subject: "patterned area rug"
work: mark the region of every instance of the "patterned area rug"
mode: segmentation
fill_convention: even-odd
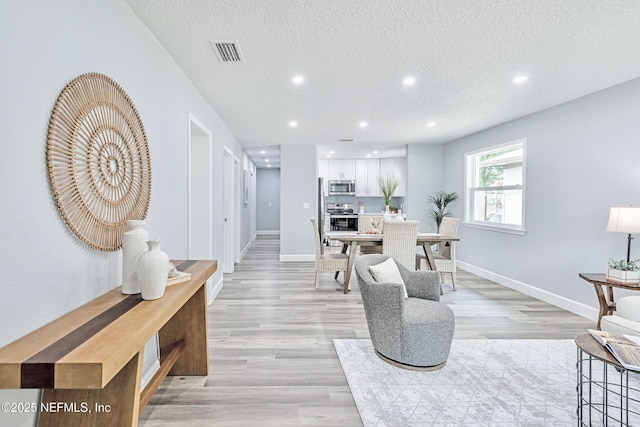
[[[447,363],[441,370],[430,372],[416,372],[395,367],[383,361],[375,354],[370,340],[362,339],[347,340],[334,338],[333,342],[363,422],[365,426],[571,426],[577,425],[576,408],[577,404],[576,383],[576,346],[573,340],[487,340],[455,339]]]

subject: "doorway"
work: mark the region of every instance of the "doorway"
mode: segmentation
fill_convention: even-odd
[[[224,146],[223,165],[223,211],[224,215],[223,222],[223,239],[224,245],[223,252],[223,266],[222,264],[223,273],[233,273],[236,259],[236,198],[235,198],[237,182],[237,168],[233,153],[230,149]]]
[[[189,155],[188,234],[188,259],[212,259],[212,133],[194,117],[189,113]],[[207,296],[212,295],[211,278],[207,282]]]

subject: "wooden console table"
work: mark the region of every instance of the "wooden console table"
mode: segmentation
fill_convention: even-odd
[[[638,291],[640,290],[640,284],[624,284],[607,281],[605,274],[589,273],[579,273],[579,277],[594,285],[599,304],[599,314],[596,329],[600,330],[601,324],[601,320],[603,316],[613,314],[616,308],[616,304],[614,299],[613,288],[617,288]],[[603,286],[607,288],[607,294],[604,293]]]
[[[39,426],[137,426],[139,415],[166,375],[194,375],[203,376],[208,374],[208,358],[206,281],[217,269],[217,261],[173,261],[179,270],[191,273],[191,280],[167,287],[164,296],[158,300],[144,301],[139,295],[122,295],[120,287],[111,291],[0,349],[0,388],[9,389],[31,388],[44,389],[39,417]],[[158,332],[161,358],[160,369],[141,392],[142,361],[145,343]]]

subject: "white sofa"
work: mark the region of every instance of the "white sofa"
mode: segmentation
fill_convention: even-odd
[[[616,304],[616,311],[611,315],[603,316],[601,320],[601,330],[611,332],[640,336],[640,296],[624,296]]]

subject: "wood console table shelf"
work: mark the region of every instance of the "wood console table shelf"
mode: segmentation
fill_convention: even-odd
[[[48,402],[68,404],[64,409],[57,412],[41,411],[39,419],[39,426],[136,426],[140,412],[149,401],[166,375],[208,375],[208,367],[206,281],[217,269],[217,261],[173,261],[179,270],[191,273],[190,281],[167,287],[164,296],[157,300],[145,301],[138,295],[122,295],[119,287],[107,293],[0,349],[0,388],[8,389],[31,388],[44,389],[42,401],[45,408]],[[161,363],[159,370],[144,390],[140,391],[144,345],[158,332]]]

